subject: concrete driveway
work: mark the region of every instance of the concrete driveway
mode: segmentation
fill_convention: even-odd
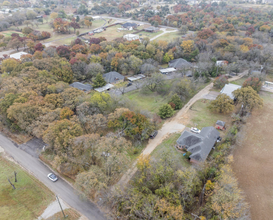
[[[221,92],[211,91],[210,92],[202,97],[202,98],[210,100],[215,100],[220,93]]]

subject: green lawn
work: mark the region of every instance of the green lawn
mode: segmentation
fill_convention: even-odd
[[[154,113],[158,113],[158,110],[162,105],[167,103],[168,99],[168,97],[166,96],[162,96],[158,94],[155,92],[150,92],[150,91],[144,94],[139,90],[135,90],[124,94],[124,96],[128,98],[134,102],[139,109],[146,110],[150,111]]]
[[[215,126],[216,121],[219,120],[226,122],[226,127],[228,128],[231,124],[231,119],[230,114],[220,114],[212,112],[208,109],[208,106],[210,101],[208,100],[203,99],[194,103],[191,107],[189,111],[191,120],[187,127],[196,127],[200,129],[201,129],[204,127],[211,126]]]
[[[155,39],[156,41],[161,40],[167,41],[171,41],[175,38],[181,37],[181,33],[180,35],[178,31],[177,32],[167,33]]]
[[[6,37],[10,36],[14,33],[20,34],[18,35],[22,37],[23,37],[23,34],[19,32],[13,31],[5,31],[0,33],[2,34]]]
[[[147,31],[141,31],[143,32],[139,32],[138,35],[139,35],[143,38],[148,37],[148,38],[152,38],[162,33],[163,33],[163,31],[159,31],[155,33],[145,32]]]
[[[0,219],[6,220],[11,219],[33,220],[40,216],[46,207],[54,200],[54,196],[52,192],[40,182],[33,177],[18,166],[11,162],[7,160],[0,155],[0,214]],[[18,172],[17,173],[18,182],[14,184],[14,171]],[[14,191],[7,178],[15,185],[16,189]]]
[[[242,86],[244,82],[248,77],[243,77],[239,79],[231,82],[229,83],[234,84]]]
[[[163,153],[168,153],[174,161],[175,163],[184,166],[182,167],[187,167],[191,165],[185,157],[183,157],[183,153],[176,150],[174,146],[175,146],[177,140],[180,136],[182,134],[178,133],[174,133],[176,134],[172,134],[167,138],[159,145],[156,148],[152,153],[151,156],[156,159],[160,159]]]

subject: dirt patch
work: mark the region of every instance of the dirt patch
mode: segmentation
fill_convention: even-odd
[[[264,97],[264,107],[262,110],[258,110],[253,113],[244,127],[242,132],[242,136],[234,151],[234,161],[233,168],[238,179],[240,188],[245,192],[248,201],[251,207],[251,215],[252,219],[259,220],[271,219],[273,215],[273,159],[272,161],[273,153],[273,139],[272,130],[273,118],[272,114],[273,108],[273,98],[272,94],[266,94]]]

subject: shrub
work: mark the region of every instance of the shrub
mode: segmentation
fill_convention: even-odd
[[[173,103],[175,106],[175,108],[173,109],[177,110],[182,108],[182,102],[178,95],[176,94],[174,94],[171,99],[169,103]],[[173,107],[172,104],[171,106]]]
[[[261,90],[262,84],[261,79],[257,77],[250,77],[244,81],[243,86],[244,87],[246,87],[251,86],[255,91],[259,92]]]
[[[164,104],[164,105],[160,107],[159,111],[159,115],[162,119],[171,117],[174,113],[174,111],[171,106],[172,105],[166,104]]]
[[[228,80],[226,76],[222,75],[218,77],[214,80],[214,84],[213,84],[215,88],[220,89],[221,89],[226,85],[224,84],[228,84]]]
[[[173,109],[175,110],[176,105],[172,102],[169,103],[169,104],[172,108]]]

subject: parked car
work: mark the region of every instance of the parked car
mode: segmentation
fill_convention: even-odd
[[[132,84],[132,82],[129,82],[127,85],[127,87],[131,86]]]
[[[198,129],[193,127],[192,126],[190,130],[194,133],[199,134],[201,131]]]
[[[217,143],[220,142],[221,142],[222,138],[219,136],[217,139]]]
[[[156,130],[154,131],[150,134],[150,138],[153,139],[155,138],[158,133],[158,131]]]
[[[55,182],[59,179],[58,178],[55,174],[51,173],[50,172],[47,176],[51,181]]]

